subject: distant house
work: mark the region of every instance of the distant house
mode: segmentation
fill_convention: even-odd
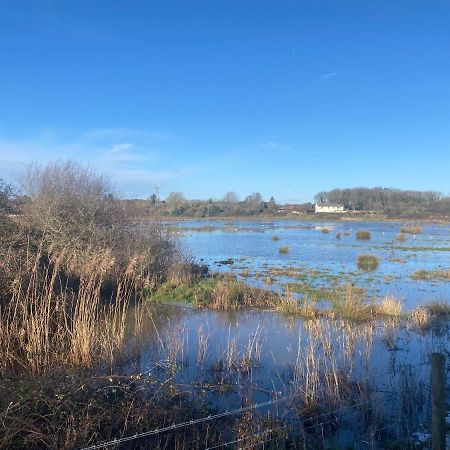
[[[315,213],[343,213],[345,212],[345,208],[344,206],[340,204],[326,203],[322,203],[320,204],[316,204],[315,207]]]

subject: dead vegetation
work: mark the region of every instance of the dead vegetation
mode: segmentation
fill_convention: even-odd
[[[111,363],[120,354],[124,344],[126,314],[130,303],[140,301],[145,290],[166,280],[184,260],[175,245],[158,226],[152,225],[143,230],[131,229],[106,180],[89,170],[70,162],[51,164],[44,167],[32,166],[22,181],[28,201],[19,206],[12,195],[3,188],[3,203],[1,219],[14,232],[2,235],[0,246],[0,370],[4,372],[28,371],[41,374],[55,365],[71,365],[87,367],[100,363]],[[18,208],[15,216],[8,213],[14,207]]]

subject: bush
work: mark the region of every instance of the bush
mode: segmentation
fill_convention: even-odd
[[[376,270],[379,264],[379,260],[376,256],[372,255],[364,254],[358,256],[357,263],[359,269],[367,272]]]
[[[358,230],[356,234],[356,238],[359,240],[370,240],[371,238],[371,234],[369,231],[363,230]]]
[[[27,370],[34,373],[40,373],[56,365],[71,364],[89,367],[106,360],[111,363],[124,347],[124,328],[129,303],[140,300],[144,291],[172,277],[184,277],[190,272],[188,260],[180,252],[175,244],[158,225],[130,226],[106,179],[72,162],[50,164],[44,167],[34,166],[27,171],[23,184],[30,200],[18,210],[14,219],[15,233],[0,242],[0,372],[8,370]],[[11,195],[1,197],[10,199]]]

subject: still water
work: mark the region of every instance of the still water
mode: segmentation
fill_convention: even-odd
[[[196,259],[208,265],[212,271],[227,271],[235,273],[250,284],[279,290],[283,290],[286,283],[297,280],[284,276],[271,275],[272,269],[295,268],[302,276],[302,282],[312,286],[330,286],[350,282],[367,290],[368,295],[378,298],[390,295],[403,301],[406,309],[434,300],[447,301],[450,297],[450,281],[415,280],[410,277],[418,270],[450,270],[450,225],[424,224],[422,233],[414,235],[408,234],[405,242],[398,242],[396,238],[403,224],[394,222],[305,222],[281,220],[271,222],[257,221],[185,221],[170,224],[171,229],[181,240],[183,244]],[[372,254],[379,258],[379,266],[375,271],[367,273],[359,271],[356,262],[359,254]],[[356,239],[357,230],[370,231],[371,239],[366,241]],[[289,246],[289,251],[285,254],[279,253],[280,246]],[[270,276],[270,284],[265,283],[266,276]],[[280,240],[272,240],[274,235]]]

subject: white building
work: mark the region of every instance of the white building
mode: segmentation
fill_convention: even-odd
[[[323,204],[316,204],[315,207],[315,213],[343,213],[345,212],[345,208],[343,205],[339,204],[325,203],[321,203]]]

